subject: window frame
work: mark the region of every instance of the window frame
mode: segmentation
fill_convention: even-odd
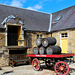
[[[37,39],[40,38],[44,37],[43,36],[42,34],[37,34]]]
[[[61,34],[61,38],[68,38],[68,33],[66,32],[62,33]]]

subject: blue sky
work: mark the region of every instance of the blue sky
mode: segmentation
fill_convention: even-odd
[[[39,11],[49,13],[53,13],[66,8],[71,6],[75,5],[75,0],[0,0],[0,4],[4,4],[14,6],[16,7],[27,8],[27,9]]]

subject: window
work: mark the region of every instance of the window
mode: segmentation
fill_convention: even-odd
[[[37,34],[37,39],[40,38],[42,38],[42,34]]]
[[[37,34],[37,40],[39,38],[39,34]]]
[[[55,21],[59,21],[62,17],[63,16],[58,16],[60,17],[57,17]]]
[[[57,17],[53,22],[54,23],[56,23],[63,17],[61,16]]]
[[[41,33],[40,38],[42,38],[42,34]]]
[[[61,37],[65,38],[63,37],[68,37],[68,34],[67,33],[63,33],[62,32]]]

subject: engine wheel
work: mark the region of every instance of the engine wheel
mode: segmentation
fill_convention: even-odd
[[[54,68],[55,72],[59,75],[67,75],[69,72],[69,68],[68,64],[62,61],[56,63]]]
[[[32,61],[32,65],[33,69],[37,71],[40,70],[40,63],[38,59],[36,58],[35,57]]]

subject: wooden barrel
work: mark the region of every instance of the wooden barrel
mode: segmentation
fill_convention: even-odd
[[[38,54],[39,50],[39,48],[38,47],[34,47],[33,50],[33,54]]]
[[[42,44],[42,38],[38,38],[36,41],[36,45],[39,46],[43,45]]]
[[[50,45],[55,45],[56,43],[56,39],[53,37],[46,37],[48,38],[43,38],[42,40],[42,44],[45,48],[46,47]]]
[[[44,54],[45,53],[45,49],[42,45],[39,49],[39,54]]]
[[[58,46],[49,46],[48,48],[47,46],[46,53],[47,54],[61,54],[61,48]]]

